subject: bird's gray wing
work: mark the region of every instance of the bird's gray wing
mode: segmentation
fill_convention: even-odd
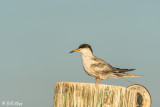
[[[101,59],[100,59],[96,57],[94,59],[93,57],[93,62],[90,67],[91,67],[92,70],[96,73],[101,74],[105,74],[103,73],[107,74],[105,73],[110,73],[114,71],[114,68],[106,62]]]

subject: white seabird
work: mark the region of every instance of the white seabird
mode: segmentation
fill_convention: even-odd
[[[101,80],[104,80],[108,78],[120,78],[126,80],[122,77],[139,77],[139,76],[131,74],[126,73],[126,72],[136,70],[134,69],[122,69],[114,67],[113,67],[109,64],[103,60],[93,55],[93,52],[91,46],[87,44],[84,44],[80,45],[78,49],[71,51],[70,53],[76,52],[80,52],[82,53],[82,57],[84,69],[88,75],[93,76],[91,77],[95,77],[95,85],[97,81],[98,78],[99,80],[99,84]]]

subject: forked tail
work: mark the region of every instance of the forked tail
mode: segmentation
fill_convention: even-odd
[[[115,73],[116,76],[121,77],[139,77],[143,75],[137,76],[139,75],[137,75],[125,73]]]
[[[128,80],[122,77],[139,77],[144,75],[137,75],[125,73],[116,73],[115,75],[119,77],[120,79],[133,83],[137,84],[136,83]]]

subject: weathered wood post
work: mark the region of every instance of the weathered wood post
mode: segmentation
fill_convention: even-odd
[[[57,82],[55,85],[54,101],[53,106],[54,107],[144,107],[142,106],[138,106],[137,103],[137,92],[133,90],[123,87],[119,86],[109,85],[98,84],[96,85],[93,83],[82,83],[64,82]],[[149,107],[148,105],[147,107]]]

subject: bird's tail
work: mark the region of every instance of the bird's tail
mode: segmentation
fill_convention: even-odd
[[[118,73],[115,75],[119,76],[120,79],[130,82],[136,84],[136,83],[131,81],[124,78],[122,77],[139,77],[144,75],[137,75],[125,73]]]
[[[137,76],[139,75],[137,75],[125,73],[115,73],[116,76],[121,77],[139,77],[143,75],[141,75]]]
[[[113,67],[120,73],[122,73],[135,70],[136,69],[122,69]]]
[[[134,82],[126,79],[124,78],[119,78],[121,79],[132,83],[136,84],[138,84]]]

